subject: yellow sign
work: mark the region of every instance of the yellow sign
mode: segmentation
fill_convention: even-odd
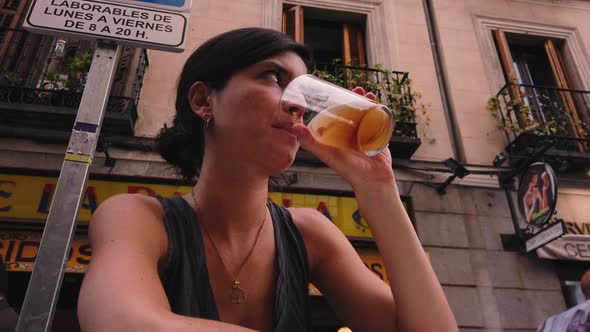
[[[30,232],[0,232],[0,253],[6,266],[6,271],[31,272],[38,252],[41,234]],[[87,241],[81,240],[74,240],[66,267],[64,272],[75,273],[85,273],[91,257],[91,248]]]
[[[57,177],[0,174],[0,220],[6,220],[17,221],[21,220],[32,221],[45,221],[56,189]],[[372,235],[365,221],[361,216],[355,198],[348,192],[324,194],[320,191],[311,190],[301,193],[269,192],[269,199],[277,204],[288,207],[307,207],[317,209],[333,222],[348,237],[372,238]],[[88,222],[99,204],[111,196],[123,193],[138,193],[148,195],[160,195],[166,197],[190,192],[191,187],[165,184],[157,184],[142,182],[134,182],[95,180],[90,179],[87,184],[79,214],[79,222]],[[408,198],[402,197],[407,210]]]
[[[7,220],[46,220],[48,215],[51,202],[55,193],[58,177],[12,175],[0,174],[0,218]],[[175,194],[184,194],[190,191],[190,187],[168,185],[96,180],[88,180],[79,214],[79,221],[86,222],[90,220],[92,214],[101,202],[114,195],[124,193],[137,193],[149,195],[160,195],[169,197]]]

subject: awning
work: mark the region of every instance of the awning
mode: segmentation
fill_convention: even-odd
[[[573,235],[567,234],[559,238],[538,249],[537,250],[537,256],[541,258],[561,260],[590,261],[590,236],[584,235]]]

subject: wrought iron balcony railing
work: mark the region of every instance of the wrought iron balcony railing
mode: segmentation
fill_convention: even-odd
[[[50,129],[62,131],[68,131],[72,128],[82,95],[82,92],[72,92],[65,90],[52,90],[13,86],[0,86],[0,111],[3,125],[18,127]],[[133,126],[137,118],[136,104],[132,98],[111,96],[108,101],[103,128],[103,132],[118,135],[133,135]]]
[[[519,84],[506,84],[497,94],[488,106],[497,118],[510,144],[506,149],[509,155],[518,155],[522,158],[533,154],[558,157],[562,159],[577,159],[590,160],[590,131],[588,126],[590,118],[590,91]]]
[[[33,33],[20,29],[0,29],[0,86],[0,126],[3,130],[0,134],[7,130],[11,133],[20,130],[18,135],[23,135],[31,129],[38,129],[30,132],[32,137],[41,130],[46,134],[53,130],[56,138],[64,136],[54,131],[69,132],[72,128],[85,84],[95,46],[93,41],[48,36]],[[147,54],[144,50],[125,47],[120,56],[102,127],[103,133],[119,136],[133,136],[135,123],[138,116],[136,108],[138,103],[145,69],[147,65]]]
[[[418,137],[416,127],[416,116],[418,95],[411,90],[409,75],[407,72],[391,71],[379,68],[344,66],[336,62],[332,64],[320,64],[315,67],[314,74],[334,84],[350,89],[359,86],[375,94],[379,102],[387,106],[392,110],[396,123],[390,145],[393,157],[402,158],[410,158],[420,145],[421,141]]]

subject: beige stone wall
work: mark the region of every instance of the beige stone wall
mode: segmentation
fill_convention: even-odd
[[[435,190],[420,183],[433,181],[434,177],[396,170],[400,192],[412,197],[419,238],[430,255],[433,267],[445,291],[462,331],[534,331],[543,319],[564,309],[565,305],[558,278],[552,262],[538,259],[535,255],[504,251],[499,234],[515,234],[504,192],[496,189],[451,185],[445,195],[439,195]],[[486,17],[543,24],[575,30],[588,61],[590,41],[590,2],[586,8],[570,8],[532,0],[432,0],[436,14],[451,95],[468,162],[489,165],[493,159],[507,144],[503,135],[496,128],[496,123],[485,107],[488,98],[496,93],[502,84],[491,67],[498,64],[494,54],[490,55],[482,45],[475,18]],[[389,50],[390,70],[409,71],[415,90],[423,94],[422,102],[428,105],[429,126],[424,125],[426,119],[420,115],[419,130],[423,143],[413,159],[439,161],[453,156],[437,81],[421,0],[358,0],[364,4],[379,4],[384,17],[383,28]],[[194,0],[185,52],[178,54],[149,50],[149,59],[138,109],[139,117],[136,127],[137,136],[153,136],[174,114],[175,83],[183,64],[191,51],[208,38],[234,28],[262,25],[265,20],[263,10],[265,0]],[[58,170],[62,164],[65,145],[3,138],[0,142],[0,166]],[[173,171],[154,153],[112,148],[110,153],[117,161],[114,167],[104,167],[104,154],[98,152],[91,173],[164,177],[174,177]],[[590,220],[588,184],[573,178],[569,183],[561,182],[559,186],[571,188],[559,194],[557,215],[567,220],[586,222]],[[297,166],[290,169],[298,174],[298,187],[307,188],[350,190],[350,186],[326,168]],[[444,180],[445,176],[438,174],[437,180]],[[573,180],[577,189],[572,192]]]
[[[575,30],[576,37],[583,48],[583,56],[590,62],[589,52],[586,46],[590,44],[590,5],[569,7],[556,4],[552,1],[534,0],[432,0],[435,9],[452,100],[468,163],[489,165],[493,159],[507,144],[505,137],[497,128],[497,124],[485,108],[487,99],[497,92],[502,83],[498,76],[498,61],[496,55],[483,48],[475,21],[475,17],[490,17],[515,21],[538,23]],[[389,52],[388,60],[392,70],[408,71],[413,81],[414,90],[422,94],[422,103],[428,106],[427,118],[419,114],[419,133],[424,142],[412,159],[440,161],[452,156],[452,151],[433,62],[422,2],[417,0],[380,0],[358,1],[362,6],[378,6],[379,15],[383,15],[383,23],[379,30],[385,35]],[[170,120],[174,112],[175,86],[182,65],[192,50],[205,40],[217,34],[234,28],[263,25],[265,4],[278,0],[194,0],[185,52],[179,54],[149,50],[149,65],[146,72],[138,109],[139,118],[135,128],[137,136],[154,136],[166,121]],[[0,142],[0,147],[12,150],[27,150],[46,151],[25,141],[16,144]],[[135,159],[134,154],[118,150],[117,157]],[[354,0],[321,1],[322,5],[343,1],[354,2]],[[563,4],[579,4],[583,1],[560,1]],[[298,0],[310,5],[316,2],[309,0]],[[586,86],[581,88],[590,89],[590,77]],[[489,69],[495,66],[495,71]]]
[[[540,24],[560,28],[576,30],[579,36],[587,58],[588,51],[586,46],[590,44],[590,7],[582,8],[574,7],[573,2],[563,1],[564,6],[555,6],[552,1],[500,0],[433,0],[439,29],[445,64],[448,74],[454,108],[457,115],[459,127],[463,140],[467,162],[481,164],[490,164],[496,154],[502,151],[507,142],[502,134],[496,127],[496,123],[485,108],[487,99],[498,92],[502,82],[498,80],[497,74],[490,71],[489,66],[499,66],[496,54],[491,55],[481,47],[480,37],[476,32],[478,28],[475,23],[476,17],[488,17],[522,23]],[[488,35],[483,37],[492,38]]]
[[[421,102],[427,107],[427,116],[418,113],[419,135],[423,141],[421,146],[412,158],[416,159],[436,161],[444,160],[452,156],[452,151],[436,75],[424,11],[421,1],[409,0],[401,0],[397,1],[390,1],[388,8],[391,12],[391,19],[393,31],[391,43],[391,54],[393,70],[408,71],[413,82],[412,86],[415,91],[422,94]],[[431,123],[426,125],[427,121]]]
[[[416,217],[418,235],[426,251],[430,253],[432,265],[443,288],[462,331],[534,331],[544,319],[561,311],[566,308],[559,281],[552,261],[538,259],[534,253],[530,254],[504,251],[500,234],[515,234],[506,198],[504,192],[497,190],[451,186],[445,196],[440,196],[432,189],[417,183],[411,191]],[[411,183],[399,183],[402,192],[407,189]]]
[[[184,63],[193,50],[206,40],[220,33],[237,28],[261,25],[262,5],[262,0],[193,0],[192,10],[189,22],[189,30],[187,35],[185,52],[178,54],[149,50],[148,54],[150,63],[146,73],[140,99],[138,110],[139,119],[136,125],[136,136],[154,136],[165,122],[169,121],[174,113],[174,107],[176,90],[175,84]]]
[[[524,22],[542,22],[548,25],[577,29],[583,45],[590,44],[590,10],[519,0],[494,1],[486,0],[433,0],[434,7],[453,105],[468,163],[489,164],[507,143],[505,137],[497,128],[497,124],[485,107],[488,98],[496,93],[501,83],[496,72],[491,72],[488,67],[498,65],[496,55],[482,48],[474,19],[481,16]],[[391,69],[410,72],[414,89],[422,94],[422,103],[427,106],[427,115],[418,114],[419,132],[424,142],[413,158],[419,160],[439,161],[453,156],[433,61],[423,8],[420,1],[410,0],[382,1],[385,20],[383,28],[386,32],[390,54]],[[185,52],[176,54],[149,50],[150,65],[146,73],[145,82],[141,95],[136,133],[140,136],[153,136],[172,115],[175,95],[175,83],[182,65],[193,49],[208,38],[230,29],[249,26],[261,26],[263,19],[263,0],[249,0],[236,2],[228,0],[194,0]]]
[[[154,51],[148,51],[150,64],[146,72],[145,81],[141,94],[139,109],[139,117],[136,127],[136,133],[140,136],[154,136],[165,122],[169,121],[174,112],[175,84],[182,65],[192,50],[205,40],[219,33],[235,28],[261,25],[263,0],[251,0],[236,2],[228,0],[194,0],[190,22],[190,28],[185,52],[177,54]],[[441,160],[452,154],[446,126],[431,53],[423,10],[419,2],[404,0],[402,1],[384,1],[382,7],[386,19],[382,31],[386,30],[391,51],[390,56],[391,70],[409,71],[415,90],[423,94],[422,103],[428,106],[428,114],[430,125],[426,126],[424,117],[419,118],[419,131],[425,142],[416,155],[416,159]]]

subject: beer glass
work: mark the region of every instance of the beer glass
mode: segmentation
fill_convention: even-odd
[[[302,114],[293,114],[294,121],[299,121],[300,116],[303,124],[307,126],[316,140],[324,144],[347,150],[354,150],[370,156],[376,155],[386,148],[393,132],[394,124],[393,115],[389,108],[356,93],[320,79],[310,74],[305,74],[297,77],[290,82],[283,93],[280,108],[290,110],[305,110]]]

